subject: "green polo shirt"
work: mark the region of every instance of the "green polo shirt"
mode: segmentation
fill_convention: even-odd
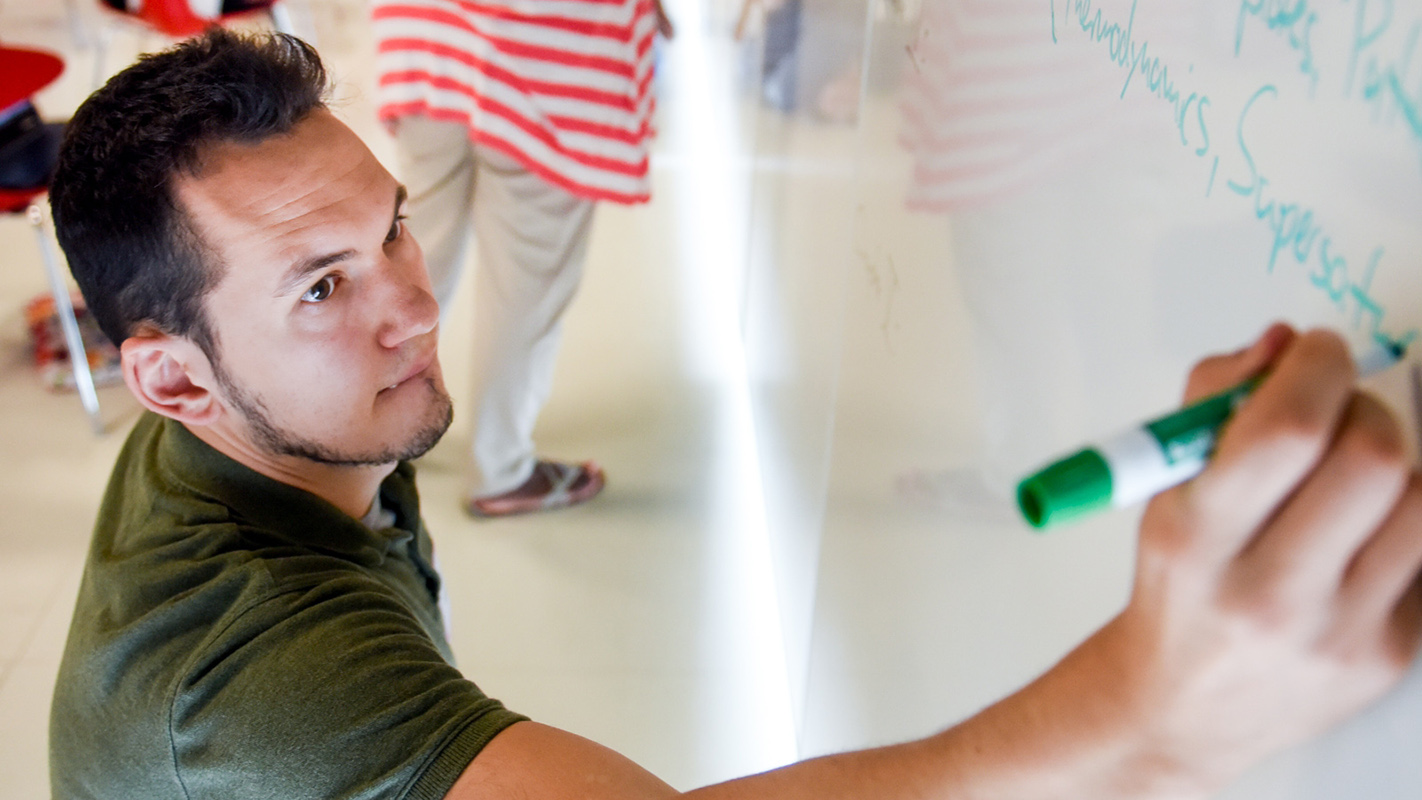
[[[431,542],[420,519],[412,466],[402,463],[381,487],[382,505],[395,513],[395,527],[374,531],[313,495],[256,473],[212,449],[176,422],[148,414],[135,427],[120,456],[101,507],[53,699],[50,732],[51,781],[54,798],[194,798],[298,800],[302,798],[441,798],[485,743],[521,718],[485,695],[455,669],[437,605],[440,579],[431,563]]]

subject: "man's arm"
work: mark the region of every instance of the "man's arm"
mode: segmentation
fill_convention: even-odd
[[[1377,699],[1400,678],[1416,653],[1422,622],[1422,486],[1407,464],[1398,423],[1377,401],[1354,390],[1355,373],[1342,341],[1321,331],[1300,335],[1277,325],[1246,351],[1205,361],[1192,372],[1186,399],[1197,398],[1269,369],[1270,375],[1225,429],[1213,463],[1197,479],[1156,498],[1143,517],[1134,592],[1125,610],[1034,683],[959,725],[930,738],[895,746],[821,758],[690,792],[692,800],[873,800],[1206,797],[1261,758],[1317,734]],[[547,726],[521,722],[497,736],[468,767],[448,797],[531,800],[662,800],[680,795],[670,787],[610,749]]]

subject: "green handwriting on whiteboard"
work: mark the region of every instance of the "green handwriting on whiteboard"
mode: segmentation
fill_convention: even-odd
[[[1064,21],[1069,23],[1074,15],[1081,31],[1106,47],[1112,62],[1126,72],[1120,95],[1124,99],[1136,78],[1140,76],[1143,85],[1150,94],[1171,107],[1172,120],[1183,146],[1195,146],[1196,156],[1205,156],[1210,148],[1210,135],[1207,115],[1211,102],[1208,96],[1198,91],[1187,92],[1178,83],[1169,65],[1152,50],[1150,41],[1136,38],[1135,32],[1136,2],[1133,0],[1129,16],[1124,26],[1107,18],[1101,9],[1093,10],[1093,0],[1064,0]],[[1052,39],[1057,42],[1057,1],[1052,0]]]
[[[1226,180],[1230,194],[1249,202],[1255,219],[1268,228],[1273,242],[1265,266],[1272,275],[1283,260],[1302,269],[1309,285],[1323,294],[1354,327],[1380,341],[1407,344],[1417,336],[1417,330],[1396,331],[1387,326],[1386,309],[1371,289],[1387,251],[1380,244],[1367,249],[1367,258],[1360,258],[1338,241],[1324,218],[1314,209],[1281,194],[1258,164],[1262,148],[1248,137],[1249,120],[1281,92],[1273,83],[1259,87],[1235,115],[1235,135],[1231,141],[1210,136],[1217,109],[1203,87],[1195,85],[1193,64],[1182,74],[1152,42],[1136,32],[1137,0],[1124,20],[1112,18],[1091,0],[1051,0],[1051,42],[1060,43],[1059,24],[1069,33],[1076,28],[1101,50],[1125,75],[1119,97],[1125,99],[1133,84],[1167,107],[1181,144],[1207,167],[1206,197],[1213,195],[1223,154],[1244,165],[1244,173]],[[1238,55],[1245,23],[1252,15],[1286,37],[1291,47],[1303,55],[1298,69],[1316,84],[1319,74],[1309,37],[1320,16],[1307,0],[1242,0],[1235,46]],[[1391,3],[1382,23],[1368,16],[1368,0],[1351,0],[1358,4],[1355,31],[1368,30],[1367,36],[1355,36],[1348,80],[1350,88],[1358,74],[1383,75],[1377,91],[1390,90],[1398,111],[1422,143],[1422,116],[1399,82],[1396,65],[1388,67],[1383,57],[1375,53],[1360,74],[1357,63],[1391,23]],[[1416,28],[1409,47],[1417,43]]]
[[[1279,36],[1300,56],[1299,71],[1309,79],[1311,91],[1316,90],[1320,79],[1319,69],[1314,57],[1312,41],[1312,33],[1319,20],[1319,15],[1308,0],[1242,0],[1237,20],[1234,53],[1237,58],[1241,53],[1247,23],[1252,19],[1262,22],[1268,30]]]
[[[1373,122],[1385,125],[1401,125],[1411,137],[1422,157],[1422,117],[1418,110],[1422,103],[1422,83],[1417,80],[1422,59],[1415,58],[1422,32],[1422,22],[1414,21],[1401,36],[1390,36],[1398,25],[1392,0],[1348,0],[1354,10],[1347,67],[1344,74],[1342,94],[1346,98],[1358,99],[1369,106]],[[1410,90],[1405,88],[1410,81],[1416,88]]]

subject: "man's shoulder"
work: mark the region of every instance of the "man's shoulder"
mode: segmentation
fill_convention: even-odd
[[[101,785],[137,790],[127,796],[184,796],[175,786],[201,781],[238,781],[242,759],[259,758],[292,735],[305,733],[301,746],[310,751],[321,740],[339,741],[341,731],[324,720],[338,718],[339,695],[375,715],[401,698],[379,692],[374,680],[389,663],[362,661],[358,656],[376,640],[403,643],[391,660],[406,665],[424,663],[447,683],[458,678],[397,592],[340,557],[280,548],[241,552],[234,550],[166,561],[161,568],[134,573],[138,581],[115,580],[116,571],[87,575],[57,680],[51,715],[51,759],[54,767],[89,776]],[[226,752],[214,725],[253,747]],[[220,768],[207,769],[214,747],[222,753]],[[411,680],[390,689],[420,687]]]
[[[130,796],[182,796],[171,760],[174,711],[204,702],[215,708],[233,694],[211,690],[237,662],[233,656],[265,653],[297,659],[326,645],[294,634],[289,621],[303,614],[301,598],[333,585],[330,595],[358,585],[368,591],[380,589],[339,559],[289,549],[250,548],[250,539],[263,534],[229,521],[187,526],[180,535],[152,536],[121,553],[94,548],[84,576],[56,683],[51,712],[51,758],[58,769],[102,776],[101,784],[133,791]]]

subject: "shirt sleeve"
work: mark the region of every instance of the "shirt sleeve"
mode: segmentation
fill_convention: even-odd
[[[175,770],[190,798],[254,799],[349,798],[441,799],[474,756],[500,731],[523,719],[484,694],[445,660],[414,614],[383,584],[367,575],[337,575],[309,588],[273,595],[248,609],[211,637],[174,691],[169,724]]]

